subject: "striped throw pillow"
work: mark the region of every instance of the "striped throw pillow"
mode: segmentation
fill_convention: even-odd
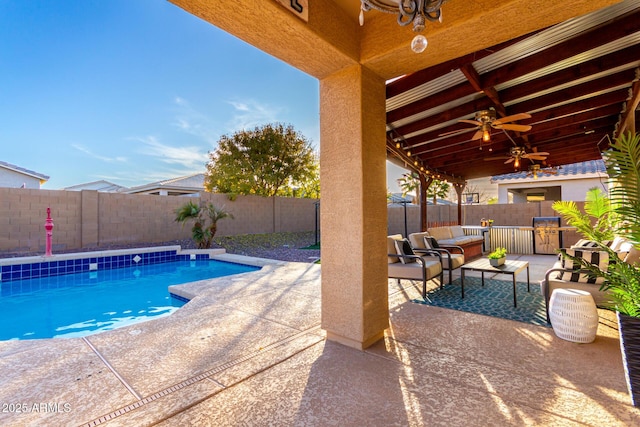
[[[600,277],[594,277],[588,274],[580,271],[583,265],[568,258],[562,257],[562,267],[567,270],[573,270],[568,272],[558,272],[557,279],[567,281],[587,283],[597,284],[601,284],[604,282],[604,278]],[[593,265],[598,267],[601,271],[606,271],[609,263],[609,256],[607,252],[601,251],[570,249],[561,249],[565,253],[576,258],[581,258]]]
[[[599,247],[598,243],[594,241],[584,239],[580,239],[570,248],[595,248]]]

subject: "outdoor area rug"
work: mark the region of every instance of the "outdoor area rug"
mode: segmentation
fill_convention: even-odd
[[[544,302],[544,298],[540,292],[540,287],[538,283],[532,283],[528,293],[526,283],[516,282],[517,307],[513,307],[513,286],[511,280],[505,281],[485,278],[485,286],[481,287],[481,279],[474,277],[465,277],[465,298],[461,298],[460,278],[454,280],[452,284],[432,291],[427,295],[431,302],[420,299],[413,302],[490,316],[503,318],[538,325],[547,326]]]

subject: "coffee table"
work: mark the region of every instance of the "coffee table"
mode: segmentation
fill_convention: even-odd
[[[496,267],[492,266],[487,258],[482,258],[461,266],[461,286],[462,298],[464,298],[464,291],[465,271],[480,271],[482,274],[482,286],[484,286],[484,274],[487,273],[511,274],[513,279],[513,285],[514,307],[517,307],[516,290],[516,274],[520,272],[526,268],[527,274],[527,291],[530,292],[529,273],[529,263],[525,261],[506,260],[504,264]]]

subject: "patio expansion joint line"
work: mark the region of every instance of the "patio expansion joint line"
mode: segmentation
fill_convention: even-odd
[[[86,337],[82,337],[83,340],[91,349],[105,365],[116,377],[134,397],[139,400],[143,398],[134,390],[132,386],[127,383],[124,379],[106,359],[99,351]]]
[[[230,309],[235,310],[242,313],[271,322],[276,324],[299,332],[300,333],[305,333],[309,331],[314,328],[320,328],[320,324],[318,323],[305,330],[302,330],[283,322],[265,317],[262,316],[235,306],[228,303],[222,303],[223,306]]]
[[[209,380],[222,387],[223,390],[229,388],[210,378],[210,377],[234,366],[238,365],[276,348],[295,340],[306,335],[312,335],[315,331],[321,328],[317,325],[266,346],[259,350],[223,364],[176,384],[143,398],[139,396],[137,401],[131,404],[117,409],[110,413],[99,417],[81,425],[84,427],[94,427],[103,423],[109,421],[168,395],[203,380]],[[253,373],[248,377],[241,380],[231,385],[232,386],[256,375],[286,360],[315,345],[324,338],[317,336],[318,340],[310,344],[279,361],[262,369]],[[220,391],[216,391],[201,398],[184,407],[180,408],[167,415],[164,419],[167,419],[189,408],[198,404]],[[90,343],[85,340],[90,347],[95,351],[102,360],[104,360]],[[131,388],[131,392],[135,393]],[[119,377],[119,375],[113,371]]]

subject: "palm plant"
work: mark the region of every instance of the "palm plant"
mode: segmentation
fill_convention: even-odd
[[[597,266],[581,258],[572,257],[563,252],[564,256],[578,263],[591,274],[605,279],[601,291],[609,291],[613,302],[612,308],[620,313],[633,317],[640,317],[640,267],[619,261],[618,254],[602,242],[609,240],[615,235],[624,235],[635,243],[636,248],[640,249],[640,134],[633,135],[628,133],[617,138],[606,153],[606,165],[610,183],[612,187],[609,198],[602,194],[597,194],[598,190],[594,191],[590,190],[590,199],[585,204],[586,215],[581,213],[573,202],[555,202],[552,207],[562,215],[569,224],[575,226],[584,237],[599,242],[599,249],[608,252],[611,261],[605,271],[601,271]],[[590,215],[597,220],[592,224]]]
[[[585,213],[581,212],[574,201],[557,201],[553,203],[552,208],[557,212],[562,215],[568,225],[575,227],[578,232],[589,239],[598,242],[602,242],[612,240],[614,236],[613,222],[615,215],[609,197],[600,189],[595,187],[588,190],[586,194],[584,208]]]
[[[607,152],[607,170],[612,185],[611,196],[612,209],[620,219],[625,219],[615,223],[615,233],[619,235],[625,235],[635,243],[636,248],[640,248],[640,134],[627,133],[618,137]],[[605,282],[602,289],[611,291],[616,311],[632,317],[640,317],[640,267],[622,262],[616,262],[611,264],[605,275]]]
[[[198,249],[207,249],[211,247],[215,235],[217,231],[217,221],[228,217],[233,219],[233,215],[225,210],[224,207],[218,208],[211,203],[198,205],[191,201],[177,209],[175,221],[184,224],[189,221],[194,221],[192,228],[192,237]]]
[[[413,199],[414,203],[416,198],[415,194],[417,194],[420,184],[419,178],[417,172],[412,172],[410,173],[406,173],[401,176],[397,181],[399,185],[402,190],[402,197],[406,197],[407,193],[414,193]]]

